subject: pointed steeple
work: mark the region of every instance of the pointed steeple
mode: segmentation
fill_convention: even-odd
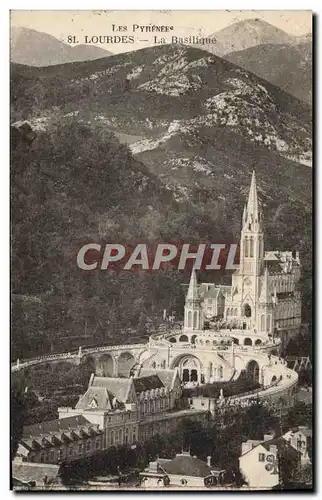
[[[247,208],[245,203],[243,211],[243,225],[246,221],[247,215]]]
[[[247,206],[247,214],[248,218],[251,217],[254,222],[257,222],[259,213],[258,208],[257,188],[256,183],[256,179],[255,170],[253,170],[250,189],[249,194]]]
[[[186,298],[186,300],[189,300],[194,301],[199,300],[198,288],[197,283],[196,272],[194,268],[193,267],[191,276],[188,290]]]

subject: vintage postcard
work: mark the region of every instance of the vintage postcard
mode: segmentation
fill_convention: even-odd
[[[181,491],[313,490],[312,335],[312,11],[13,11],[10,17],[11,135],[11,485],[14,490],[71,491],[78,490]]]

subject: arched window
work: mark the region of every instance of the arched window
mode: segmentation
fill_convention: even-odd
[[[192,311],[188,311],[188,327],[191,328],[192,326]]]
[[[172,337],[169,339],[170,343],[176,343],[176,338]]]
[[[264,331],[265,329],[264,318],[264,314],[262,314],[261,317],[260,327],[261,331]]]
[[[125,431],[125,442],[127,445],[129,438],[129,430],[126,426]]]
[[[191,340],[191,344],[195,344],[195,343],[197,336],[198,335],[192,335]]]
[[[220,365],[218,368],[218,376],[219,378],[223,378],[223,367]]]
[[[248,345],[251,346],[252,344],[252,340],[249,338],[245,338],[244,343],[244,345]]]
[[[213,364],[211,361],[209,364],[209,378],[212,377],[213,373]]]
[[[193,318],[193,328],[197,328],[198,326],[198,312],[196,311],[194,311]]]
[[[156,368],[156,364],[155,360],[152,364],[152,368],[155,369]]]
[[[250,255],[248,256],[253,257],[254,255],[254,242],[253,237],[250,237]]]
[[[249,256],[248,247],[248,237],[246,236],[244,240],[244,251],[245,257],[248,257]]]
[[[179,338],[179,342],[188,342],[188,337],[185,335],[181,335]]]
[[[111,445],[114,445],[115,439],[115,435],[113,430],[112,429],[110,437],[110,441]]]
[[[251,318],[251,308],[249,304],[245,304],[244,309],[244,315],[249,318],[250,316]]]

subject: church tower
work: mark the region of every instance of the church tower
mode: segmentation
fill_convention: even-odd
[[[201,300],[199,296],[196,274],[195,268],[194,270],[193,268],[191,276],[188,290],[186,298],[184,316],[184,331],[203,330],[203,313],[201,305]]]
[[[248,322],[248,327],[252,328],[256,327],[256,311],[259,292],[259,278],[262,271],[262,266],[264,255],[264,237],[262,223],[262,214],[258,200],[255,171],[253,171],[252,176],[250,189],[247,203],[244,208],[242,223],[241,239],[240,246],[240,265],[239,272],[242,287],[243,315],[249,318]]]
[[[269,284],[269,275],[267,265],[264,269],[264,274],[260,280],[260,284],[259,301],[257,309],[257,331],[261,333],[269,334],[273,334],[274,310],[274,302],[271,298],[271,292]]]

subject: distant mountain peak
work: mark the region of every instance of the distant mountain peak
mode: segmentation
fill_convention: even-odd
[[[89,46],[81,44],[73,47],[59,40],[50,34],[24,27],[12,26],[10,35],[11,41],[11,61],[21,64],[40,67],[79,61],[86,61],[93,60],[109,56],[111,53],[99,47]]]
[[[276,27],[267,22],[257,18],[252,18],[239,21],[228,26],[210,35],[209,38],[213,36],[216,40],[216,44],[207,46],[207,50],[221,56],[231,52],[242,50],[258,45],[270,43],[277,44],[291,44],[295,43],[295,37]]]

